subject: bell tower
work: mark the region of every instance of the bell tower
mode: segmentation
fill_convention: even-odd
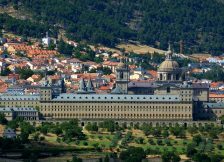
[[[128,65],[124,64],[126,63],[121,62],[118,65],[117,69],[116,67],[116,88],[119,88],[121,90],[123,94],[127,94],[128,92],[128,86],[130,74],[129,75],[130,71]]]
[[[52,98],[52,88],[50,87],[40,87],[40,100],[43,101],[50,101]]]

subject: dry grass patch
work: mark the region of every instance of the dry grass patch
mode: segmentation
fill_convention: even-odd
[[[189,160],[190,158],[185,155],[179,155],[182,161],[183,160]]]
[[[138,130],[134,129],[132,131],[133,134],[131,135],[138,137],[146,137],[143,131],[142,130]]]
[[[165,51],[151,47],[146,45],[132,44],[121,44],[116,47],[120,49],[125,49],[126,52],[133,52],[139,54],[153,53],[156,52],[162,54],[166,53],[165,52]]]

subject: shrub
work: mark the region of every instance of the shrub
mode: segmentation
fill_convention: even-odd
[[[77,139],[75,142],[76,145],[79,145],[80,143],[79,139],[78,141]]]
[[[187,141],[183,141],[183,145],[186,145],[187,143]]]
[[[41,136],[40,138],[40,142],[41,141],[45,140],[45,137]]]
[[[146,156],[146,154],[144,150],[142,149],[144,148],[136,147],[130,147],[126,150],[121,152],[120,155],[120,159],[124,160],[125,161],[134,161],[132,162],[137,161],[135,162],[142,161]]]
[[[146,154],[153,155],[157,154],[161,154],[160,150],[158,148],[152,149],[154,148],[148,148],[147,150],[146,148],[146,152],[145,150]]]
[[[172,146],[171,142],[169,142],[171,141],[167,139],[166,138],[165,143],[167,146]]]
[[[88,146],[88,142],[86,141],[84,141],[83,144],[84,146]]]
[[[217,147],[220,151],[221,150],[223,149],[223,145],[222,144],[218,144]]]
[[[135,139],[135,142],[138,144],[143,144],[144,142],[144,138],[140,137],[139,137]]]
[[[152,145],[155,145],[155,141],[154,143],[153,139],[149,138],[151,139],[148,139],[148,143]]]
[[[59,144],[61,141],[61,140],[58,136],[56,140]]]
[[[101,140],[104,138],[102,137],[104,136],[100,135],[97,137]]]
[[[163,141],[160,139],[158,139],[157,142],[158,145],[163,145]]]

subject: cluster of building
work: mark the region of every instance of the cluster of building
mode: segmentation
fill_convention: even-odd
[[[80,123],[84,125],[88,122],[99,122],[105,119],[112,119],[119,123],[129,124],[136,123],[169,124],[181,123],[186,125],[198,123],[206,123],[218,120],[220,116],[224,115],[224,110],[223,103],[217,103],[210,101],[210,88],[209,83],[193,82],[189,80],[186,68],[180,67],[178,63],[172,59],[172,51],[169,49],[166,53],[166,60],[160,64],[157,72],[145,71],[140,67],[137,68],[136,72],[131,74],[131,69],[126,61],[117,63],[114,75],[106,75],[108,76],[80,73],[69,76],[80,83],[76,85],[66,82],[66,75],[62,75],[54,82],[49,82],[47,77],[42,78],[43,84],[35,85],[31,85],[22,87],[23,94],[3,93],[0,96],[0,105],[5,108],[0,108],[0,112],[8,108],[14,112],[14,108],[23,108],[23,112],[27,113],[32,111],[37,110],[41,120],[49,120],[53,121],[64,120],[75,118],[79,119]],[[32,118],[23,118],[27,120],[38,120],[39,118],[32,116]],[[25,91],[34,92],[36,93],[25,93]],[[81,64],[80,61],[74,64]],[[72,68],[68,69],[70,72]]]
[[[59,53],[55,50],[48,50],[47,48],[43,49],[38,43],[33,43],[33,45],[29,45],[26,43],[19,40],[15,41],[16,40],[5,40],[2,46],[0,53],[0,73],[3,73],[9,69],[10,73],[4,76],[0,76],[0,93],[7,93],[8,91],[12,92],[13,87],[15,91],[19,91],[28,85],[31,86],[43,86],[47,78],[48,83],[52,85],[56,84],[63,78],[65,82],[68,92],[73,92],[77,91],[80,79],[84,78],[85,80],[92,79],[94,85],[97,93],[109,93],[113,88],[115,83],[116,77],[115,75],[116,69],[122,56],[121,52],[117,51],[111,52],[106,49],[102,48],[97,49],[93,49],[96,54],[96,57],[103,57],[103,62],[99,64],[95,62],[89,61],[82,61],[76,58],[72,58],[58,57]],[[146,83],[156,80],[157,72],[153,70],[146,70],[140,66],[131,65],[129,66],[130,72],[130,80],[135,81],[140,83]],[[46,70],[54,73],[44,76],[39,74],[35,74],[26,79],[21,78],[17,71],[20,69],[29,69],[37,73],[41,72],[45,74]],[[101,69],[104,68],[108,68],[112,70],[112,74],[108,75],[97,69]],[[49,44],[51,40],[48,36],[42,40],[44,46]],[[27,90],[26,87],[23,93],[30,94],[36,93],[36,90],[31,89]],[[68,41],[69,44],[75,47],[77,46],[77,42]],[[125,57],[130,62],[134,62],[137,60]],[[96,73],[89,73],[90,71],[96,69]]]

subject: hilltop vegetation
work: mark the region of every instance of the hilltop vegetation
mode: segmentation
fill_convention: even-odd
[[[69,38],[77,40],[86,40],[90,42],[103,44],[109,46],[113,46],[121,41],[136,40],[153,46],[157,48],[166,49],[168,40],[174,45],[175,49],[179,51],[179,43],[182,39],[184,43],[184,53],[201,52],[207,52],[216,55],[222,54],[224,50],[224,30],[223,26],[224,22],[224,6],[223,1],[217,0],[190,0],[186,1],[178,0],[174,1],[160,0],[106,0],[75,0],[77,1],[71,0],[66,1],[62,0],[0,0],[1,6],[12,6],[17,10],[32,13],[33,17],[32,20],[34,24],[38,24],[41,26],[46,26],[52,29],[50,33],[55,33],[56,29],[65,29]],[[14,28],[9,28],[10,31],[19,32]],[[25,36],[28,33],[22,32]]]

